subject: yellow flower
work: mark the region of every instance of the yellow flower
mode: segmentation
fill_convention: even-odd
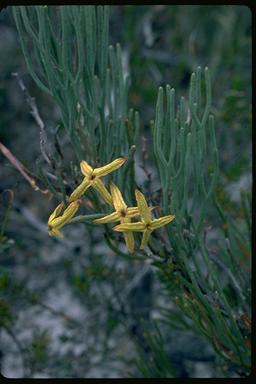
[[[118,187],[111,181],[110,188],[114,207],[116,211],[102,218],[92,221],[97,224],[102,224],[115,222],[119,220],[122,224],[131,222],[131,218],[135,216],[140,214],[138,207],[128,207],[124,201],[121,193]],[[134,252],[134,238],[132,233],[128,231],[128,232],[124,231],[124,236],[127,247],[130,252]]]
[[[76,201],[70,203],[61,216],[59,216],[64,206],[63,202],[58,205],[50,216],[48,220],[48,234],[51,236],[59,237],[63,237],[63,235],[60,231],[60,227],[61,228],[71,220],[77,211],[81,202],[80,200],[76,200]]]
[[[84,194],[87,189],[91,186],[97,190],[105,201],[109,204],[113,206],[112,198],[110,194],[105,187],[103,183],[99,178],[108,174],[122,166],[126,159],[122,157],[116,159],[110,163],[102,167],[97,168],[93,168],[84,160],[81,161],[80,166],[81,171],[85,177],[81,184],[73,191],[69,198],[69,203],[75,200]]]
[[[150,212],[150,208],[148,206],[144,196],[139,190],[135,190],[136,199],[140,214],[142,220],[135,223],[128,223],[120,224],[114,227],[113,230],[120,232],[128,231],[143,232],[143,235],[140,248],[143,249],[147,243],[149,239],[150,235],[152,231],[165,225],[169,223],[175,219],[175,215],[169,215],[161,217],[157,219],[152,220]]]

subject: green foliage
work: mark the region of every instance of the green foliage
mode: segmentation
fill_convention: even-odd
[[[124,184],[125,176],[132,172],[128,168],[131,164],[134,151],[133,146],[137,140],[139,125],[139,118],[137,113],[127,107],[127,98],[129,82],[129,78],[124,72],[120,45],[108,47],[108,7],[80,6],[49,6],[23,7],[13,7],[13,13],[18,30],[23,51],[29,71],[39,87],[53,97],[61,112],[61,123],[64,127],[73,146],[74,152],[78,160],[84,159],[93,165],[106,163],[121,155],[127,156],[129,160],[126,173],[122,176],[118,173],[115,181]]]
[[[175,96],[175,90],[168,85],[159,88],[154,119],[151,123],[152,147],[154,154],[154,163],[160,183],[160,193],[153,198],[149,191],[144,192],[158,205],[158,213],[175,214],[176,220],[166,227],[166,232],[161,231],[151,236],[148,249],[144,252],[138,252],[130,258],[147,259],[157,270],[160,279],[164,285],[167,298],[176,304],[176,309],[165,310],[162,315],[167,323],[183,329],[189,329],[202,336],[210,343],[223,363],[244,375],[250,372],[249,326],[250,310],[250,288],[249,273],[250,269],[251,197],[246,192],[242,193],[239,221],[234,219],[223,202],[219,176],[219,155],[213,114],[210,72],[207,67],[202,71],[199,66],[191,76],[188,100],[182,96],[177,106]],[[121,155],[128,159],[124,167],[115,173],[114,180],[124,193],[128,204],[134,203],[133,192],[136,184],[134,173],[134,156],[139,146],[139,114],[128,106],[129,77],[124,70],[121,46],[108,46],[108,7],[80,6],[41,6],[27,7],[13,7],[13,13],[29,72],[41,90],[51,95],[61,113],[61,123],[71,143],[77,161],[84,159],[94,165],[102,165]],[[144,377],[173,377],[175,373],[169,360],[161,334],[157,332],[146,337],[146,343],[150,347],[151,359],[147,362],[144,356],[139,359],[138,365]],[[82,293],[89,291],[89,280],[108,280],[110,274],[107,268],[99,263],[88,269],[87,280],[80,272],[75,274],[72,279],[74,287]],[[64,179],[58,174],[56,185],[42,172],[43,181],[56,196],[65,195]],[[105,226],[106,244],[119,256],[130,257],[120,249],[120,243],[109,228]],[[87,209],[85,215],[73,219],[71,223],[84,222],[87,226],[88,220],[96,214]],[[227,114],[236,106],[239,100],[230,95],[225,104]],[[99,212],[106,208],[89,191],[88,195]],[[108,327],[115,329],[116,322],[114,318],[110,316]],[[209,239],[209,234],[213,235],[213,240]],[[39,361],[41,347],[39,342]]]
[[[1,203],[2,207],[1,208],[1,212],[0,237],[0,254],[12,247],[14,243],[13,239],[7,237],[5,233],[8,222],[10,218],[13,200],[13,195],[12,191],[8,190],[5,190],[1,195]],[[7,200],[7,191],[9,196]]]
[[[170,88],[170,86],[166,85],[166,108],[164,111],[164,92],[162,88],[159,89],[158,98],[156,108],[156,116],[155,123],[153,127],[153,138],[154,152],[159,172],[162,190],[162,197],[163,209],[165,213],[172,211],[177,217],[176,223],[181,223],[183,218],[187,219],[191,217],[197,233],[201,232],[208,202],[215,188],[218,174],[218,153],[216,142],[214,127],[214,117],[210,115],[211,103],[211,85],[209,71],[207,67],[205,70],[206,102],[204,108],[202,105],[202,92],[201,69],[199,66],[196,72],[192,74],[190,88],[188,105],[187,106],[184,97],[181,98],[177,115],[175,117],[175,90]],[[210,164],[213,167],[209,176],[208,168]],[[212,163],[208,164],[209,158]]]
[[[139,357],[137,361],[137,366],[139,370],[144,378],[171,378],[175,377],[176,372],[165,350],[164,343],[161,333],[159,329],[155,323],[154,328],[150,333],[146,331],[144,335],[145,339],[145,345],[147,350],[146,357],[144,351],[139,351]]]
[[[48,347],[50,339],[47,330],[36,332],[35,332],[33,336],[33,337],[30,348],[30,361],[32,373],[33,372],[37,371],[36,370],[40,371],[49,357],[49,354]]]
[[[247,229],[243,219],[238,227],[225,215],[216,198],[214,203],[224,222],[229,228],[228,232],[224,229],[226,240],[231,248],[230,253],[230,259],[226,258],[221,240],[219,247],[213,250],[207,243],[205,222],[209,212],[209,205],[212,205],[218,178],[218,152],[214,129],[214,120],[211,114],[211,87],[208,68],[205,69],[206,97],[205,107],[202,106],[202,97],[201,71],[199,67],[196,73],[192,74],[187,109],[185,109],[185,101],[182,97],[175,118],[175,91],[168,86],[166,88],[166,107],[164,111],[163,89],[159,88],[155,122],[153,126],[153,136],[154,152],[161,182],[163,210],[166,214],[170,212],[175,213],[177,219],[175,221],[176,229],[174,234],[169,225],[168,233],[173,249],[172,258],[176,265],[168,274],[164,264],[160,268],[165,277],[169,275],[167,281],[171,295],[176,295],[176,303],[188,317],[193,320],[193,327],[210,340],[216,350],[222,357],[247,370],[250,365],[250,352],[239,324],[240,313],[244,311],[249,315],[250,307],[250,285],[247,275],[239,268],[238,264],[241,259],[241,245],[244,244],[245,252],[250,260],[250,227],[247,222]],[[230,281],[223,285],[222,278],[228,273]],[[249,201],[247,196],[246,200],[247,221],[248,223]],[[232,295],[240,298],[232,304]],[[174,287],[175,280],[179,285]],[[246,296],[241,292],[247,292]],[[178,294],[177,286],[180,290]]]
[[[9,327],[12,325],[13,321],[13,316],[12,311],[9,304],[4,300],[2,299],[0,299],[0,326],[3,327]]]

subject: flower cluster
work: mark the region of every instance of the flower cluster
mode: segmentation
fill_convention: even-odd
[[[80,166],[81,171],[84,176],[83,180],[67,199],[69,204],[64,210],[64,203],[59,204],[50,216],[48,222],[48,233],[50,236],[61,237],[64,235],[59,230],[70,221],[75,215],[81,202],[80,198],[86,191],[90,187],[96,189],[104,201],[113,207],[114,211],[110,214],[93,221],[96,224],[103,224],[117,222],[121,222],[112,229],[118,232],[122,232],[124,236],[125,242],[129,252],[133,253],[135,248],[133,232],[143,232],[140,248],[143,249],[148,242],[151,232],[171,222],[176,217],[173,215],[167,215],[156,219],[152,219],[151,212],[154,207],[149,207],[144,196],[139,190],[135,189],[135,194],[137,205],[136,207],[127,207],[120,190],[112,181],[110,184],[110,194],[103,182],[100,178],[116,170],[124,164],[125,158],[121,157],[100,168],[92,168],[85,160],[81,161]],[[132,219],[139,216],[141,220],[132,222]],[[62,215],[59,214],[63,211]]]

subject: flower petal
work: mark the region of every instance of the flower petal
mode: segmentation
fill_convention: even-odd
[[[145,227],[145,223],[141,222],[138,222],[134,223],[128,223],[120,224],[114,227],[113,230],[118,232],[131,231],[139,232],[144,231]]]
[[[113,202],[111,194],[108,192],[104,184],[99,178],[95,178],[92,182],[92,186],[99,192],[101,196],[104,200],[105,201],[112,206],[113,206]]]
[[[48,228],[48,232],[49,236],[54,237],[62,238],[64,237],[63,235],[58,229],[54,228]]]
[[[71,202],[76,200],[83,195],[90,186],[91,184],[91,182],[85,177],[81,184],[73,191],[68,200]]]
[[[58,217],[53,220],[52,221],[50,225],[54,228],[59,229],[63,226],[69,221],[70,221],[77,211],[79,207],[80,203],[79,199],[75,201],[70,203],[69,205],[64,212],[62,216]]]
[[[109,223],[117,221],[119,221],[119,216],[117,212],[114,212],[110,214],[98,219],[93,220],[93,223],[98,224],[102,224]]]
[[[121,193],[118,187],[112,182],[110,184],[110,189],[113,200],[114,208],[115,206],[116,211],[118,211],[122,209],[126,209],[127,207],[127,206],[124,201]]]
[[[151,221],[151,228],[156,229],[161,227],[169,223],[175,219],[175,215],[167,215]]]
[[[137,207],[128,207],[127,210],[127,216],[132,217],[140,215],[139,210],[139,208]]]
[[[137,207],[128,207],[127,210],[127,216],[132,217],[140,215],[139,208]],[[157,207],[149,207],[150,212]]]
[[[101,177],[102,176],[104,176],[117,169],[123,165],[126,160],[125,158],[121,157],[119,158],[118,158],[106,165],[102,167],[96,168],[94,170],[94,174]]]
[[[84,160],[83,159],[80,163],[80,167],[81,171],[84,176],[88,176],[92,174],[93,170],[93,168]]]
[[[62,210],[64,206],[64,203],[63,202],[59,204],[52,213],[49,217],[48,222],[48,224],[51,224],[52,220],[53,220],[59,215]]]
[[[133,253],[134,251],[134,244],[135,246],[134,238],[132,232],[125,232],[123,233],[126,245],[129,251],[129,252]]]
[[[150,235],[152,231],[153,230],[147,229],[143,232],[142,242],[141,240],[140,250],[141,249],[142,249],[147,245]]]
[[[149,209],[148,205],[144,196],[140,191],[136,189],[135,192],[136,199],[140,214],[143,220],[147,223],[151,221],[150,209]]]

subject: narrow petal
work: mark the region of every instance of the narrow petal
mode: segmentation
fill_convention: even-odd
[[[139,208],[137,207],[128,207],[127,210],[127,216],[132,217],[140,215],[139,210]]]
[[[91,175],[92,171],[93,173],[93,168],[84,160],[83,159],[80,163],[80,167],[81,171],[84,176],[88,176]]]
[[[142,241],[141,242],[140,249],[142,249],[147,245],[150,235],[152,231],[153,230],[146,229],[143,233]]]
[[[54,228],[48,228],[48,232],[49,236],[54,237],[62,238],[64,237],[63,235],[58,229]]]
[[[128,207],[127,210],[127,216],[132,217],[140,215],[139,208],[137,207]],[[157,207],[149,207],[150,212]]]
[[[68,200],[71,202],[76,200],[84,194],[89,187],[90,187],[91,183],[87,178],[84,178],[84,179],[80,185],[73,191]]]
[[[128,223],[120,224],[114,227],[113,230],[118,232],[131,231],[140,232],[144,231],[145,227],[145,223],[141,222],[138,222],[134,223]]]
[[[140,191],[136,189],[135,192],[136,199],[140,214],[143,220],[147,223],[151,221],[150,209],[149,209],[148,205],[144,196]]]
[[[75,201],[70,203],[66,209],[65,210],[62,216],[64,216],[69,219],[73,217],[77,211],[81,203],[81,200],[77,200]]]
[[[175,219],[175,215],[167,215],[151,221],[151,227],[152,229],[156,229],[165,225],[169,223]]]
[[[110,205],[113,206],[113,202],[111,194],[108,192],[104,184],[100,179],[97,178],[93,180],[92,185],[100,194],[103,199]]]
[[[52,220],[51,225],[54,228],[59,229],[72,219],[79,207],[80,203],[79,199],[75,201],[70,203],[69,205],[64,212],[62,216],[55,218],[57,219]]]
[[[127,207],[127,206],[124,201],[121,193],[118,187],[112,182],[110,184],[110,189],[113,200],[113,203],[116,210],[118,211],[122,209],[126,209]]]
[[[117,169],[123,165],[126,160],[125,158],[121,157],[116,159],[110,163],[102,167],[96,168],[94,170],[94,174],[101,177],[102,176],[104,176]]]
[[[48,224],[51,224],[52,220],[53,220],[59,215],[62,210],[64,206],[64,203],[63,202],[61,203],[57,206],[53,212],[49,217],[48,222]]]
[[[134,251],[134,244],[135,246],[134,238],[132,232],[125,232],[123,233],[126,245],[129,251],[129,252],[133,253]]]
[[[98,224],[102,224],[114,222],[119,221],[119,216],[117,212],[114,212],[110,214],[101,218],[97,219],[94,220],[93,223]]]
[[[120,224],[122,224],[131,223],[131,219],[128,217],[127,216],[123,217],[119,215]]]

